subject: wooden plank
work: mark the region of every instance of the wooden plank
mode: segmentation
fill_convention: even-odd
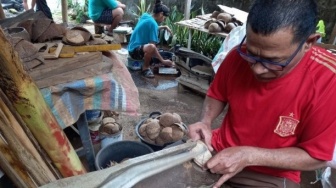
[[[45,60],[50,59],[57,59],[59,56],[62,49],[64,45],[63,43],[58,43],[56,50],[52,53],[47,53],[43,55],[45,56],[43,56]]]
[[[17,17],[8,18],[1,20],[0,19],[0,24],[2,28],[12,27],[23,21],[30,19],[33,19],[44,18],[45,16],[42,11],[39,11],[35,13],[33,9],[31,9],[29,10],[24,12],[16,16]]]
[[[105,44],[101,45],[94,45],[76,46],[64,46],[62,50],[74,50],[74,52],[91,52],[104,51],[117,50],[121,49],[121,44]],[[51,53],[55,51],[56,49],[56,47],[52,47],[51,49],[50,47],[49,53]]]
[[[192,77],[184,76],[186,75],[182,75],[176,79],[178,83],[183,85],[187,87],[197,91],[201,93],[206,94],[209,87],[208,80],[200,79]]]
[[[208,66],[197,65],[193,67],[192,66],[191,70],[199,74],[207,75],[210,76],[214,75],[214,73],[213,68]]]
[[[228,36],[228,33],[224,32],[209,32],[209,30],[204,28],[204,26],[205,20],[198,18],[194,18],[190,20],[183,20],[175,23],[178,25],[186,27],[192,29],[204,32],[210,34],[222,37],[224,38]]]
[[[93,77],[98,75],[105,74],[111,71],[112,67],[112,63],[110,62],[102,62],[100,63],[91,65],[67,72],[43,79],[35,81],[35,82],[39,89],[43,88],[63,83],[71,82],[77,80],[84,79],[89,77]]]
[[[61,59],[45,61],[46,63],[43,65],[39,66],[28,73],[35,81],[58,75],[67,72],[91,65],[100,63],[102,60],[102,53],[100,52],[92,52],[94,53],[83,54],[73,58],[69,59],[65,59],[59,58]]]

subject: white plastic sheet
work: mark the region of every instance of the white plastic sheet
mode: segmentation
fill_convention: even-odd
[[[244,25],[234,28],[224,40],[221,46],[221,47],[214,58],[212,62],[212,66],[214,70],[215,74],[216,73],[219,67],[225,58],[228,52],[234,47],[240,43],[246,34],[246,26],[244,23]]]

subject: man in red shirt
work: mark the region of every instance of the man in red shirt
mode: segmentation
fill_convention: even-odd
[[[317,6],[315,0],[256,0],[252,6],[249,13],[246,26],[246,36],[237,47],[231,50],[217,72],[214,80],[211,84],[204,102],[201,121],[189,125],[189,136],[194,140],[203,139],[210,151],[215,150],[216,154],[205,165],[212,173],[223,174],[214,187],[219,187],[224,183],[229,186],[238,187],[300,187],[300,171],[309,171],[325,167],[327,162],[332,159],[336,135],[336,63],[336,58],[324,49],[313,46],[320,36],[315,33],[317,20]],[[213,121],[223,110],[226,105],[229,105],[228,111],[219,129],[211,130],[211,125]]]

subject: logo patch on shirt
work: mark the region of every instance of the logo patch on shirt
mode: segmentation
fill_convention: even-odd
[[[295,131],[296,128],[299,122],[299,121],[295,119],[292,117],[284,116],[280,116],[278,125],[274,131],[274,133],[275,133],[282,137],[286,137],[289,136],[294,135]]]

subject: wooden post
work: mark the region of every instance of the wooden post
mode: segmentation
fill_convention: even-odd
[[[0,20],[7,18],[5,16],[1,2],[1,0],[0,1]]]
[[[191,0],[185,0],[185,8],[184,15],[185,15],[184,19],[186,20],[190,19],[190,12],[191,4]],[[187,48],[190,49],[191,49],[191,42],[192,38],[191,29],[188,29],[188,37]],[[186,60],[186,64],[189,68],[189,63],[190,59],[188,57]]]
[[[68,22],[68,7],[67,0],[63,0],[61,1],[62,9],[62,18],[63,24],[64,22],[67,26]]]
[[[31,131],[42,147],[48,154],[51,159],[64,177],[68,177],[81,174],[86,173],[85,169],[72,146],[50,110],[43,97],[36,85],[29,75],[23,70],[23,66],[21,60],[5,36],[1,28],[0,33],[0,48],[4,50],[0,50],[0,70],[2,74],[0,74],[0,87],[3,91],[23,120]]]

